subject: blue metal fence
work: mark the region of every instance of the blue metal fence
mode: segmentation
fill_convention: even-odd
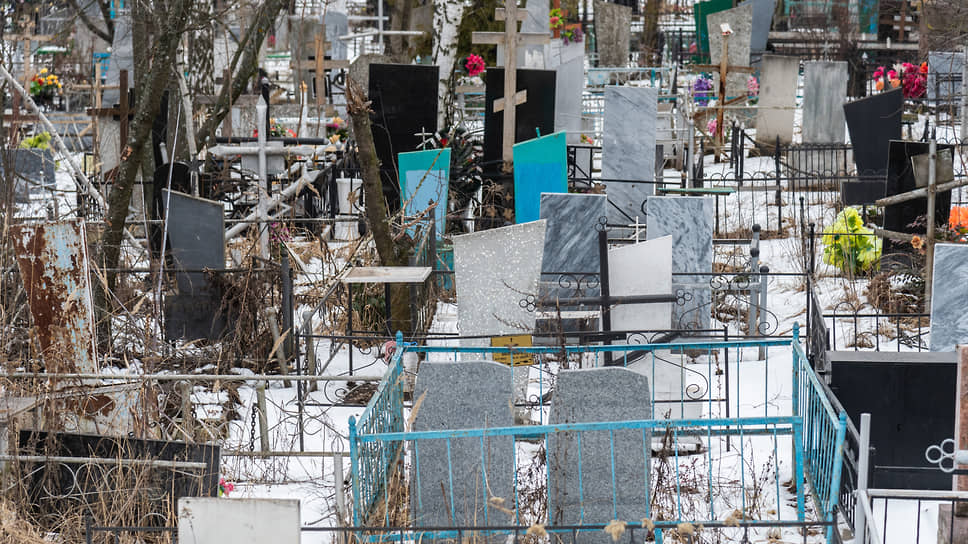
[[[450,519],[458,519],[451,452],[463,448],[477,461],[478,499],[474,499],[488,525],[559,524],[570,521],[552,518],[551,451],[556,440],[578,440],[577,472],[579,503],[585,499],[586,479],[582,472],[581,437],[607,435],[612,457],[585,461],[611,468],[612,511],[618,514],[618,496],[623,487],[644,485],[647,499],[634,519],[621,519],[630,525],[658,515],[698,525],[716,523],[734,507],[741,511],[740,520],[748,517],[749,495],[757,483],[747,469],[755,443],[771,453],[773,474],[768,491],[775,494],[775,506],[766,517],[774,522],[805,522],[805,476],[823,522],[830,528],[835,520],[846,417],[833,411],[804,354],[795,327],[793,340],[771,340],[677,344],[508,348],[472,348],[404,346],[400,335],[387,375],[359,419],[350,418],[350,450],[353,474],[354,526],[392,525],[401,518],[394,519],[387,504],[401,500],[407,503],[394,506],[412,523],[421,505],[421,476],[438,483],[426,465],[421,473],[420,455],[438,444],[438,451],[446,451],[446,466],[439,480],[442,496],[450,498]],[[781,415],[765,401],[763,416],[667,420],[661,419],[408,432],[404,428],[402,352],[451,355],[456,361],[461,355],[530,354],[537,365],[545,365],[541,375],[552,372],[551,356],[565,354],[597,367],[606,360],[622,362],[671,350],[713,353],[735,353],[737,362],[743,348],[784,346],[793,350],[793,415]],[[494,497],[488,495],[488,455],[498,437],[532,447],[528,451],[543,464],[544,489],[536,495],[520,478],[519,446],[514,455],[513,497]],[[656,478],[647,461],[634,481],[618,480],[615,465],[616,435],[638,437],[644,460],[651,458],[652,436],[665,438],[658,458],[675,481],[661,513],[656,511],[656,490],[648,487]],[[714,449],[721,454],[723,442],[732,438],[738,452],[740,469],[727,486],[713,477]],[[796,499],[796,510],[784,509],[785,500],[780,487],[780,464],[789,469],[793,487],[788,500]],[[681,455],[683,439],[703,440],[705,450],[699,455]],[[683,473],[703,476],[691,482],[695,495],[684,501]],[[544,503],[539,517],[523,509],[526,491],[529,500]],[[736,385],[735,408],[739,414],[741,385]],[[661,542],[663,528],[655,528],[655,539]],[[394,494],[393,485],[409,491]],[[711,394],[705,401],[711,408],[714,401]],[[579,522],[600,522],[582,517]],[[791,449],[779,446],[791,442]]]

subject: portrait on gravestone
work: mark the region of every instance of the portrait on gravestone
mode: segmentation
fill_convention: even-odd
[[[514,139],[515,143],[526,141],[542,135],[549,135],[555,131],[555,101],[541,98],[554,97],[556,92],[556,72],[551,70],[539,70],[517,69],[516,74],[516,91],[526,91],[528,97],[537,97],[537,99],[529,99],[516,107]],[[494,101],[504,97],[504,68],[488,67],[485,73],[484,152],[484,163],[502,160],[502,138],[504,122],[502,112],[494,110]]]

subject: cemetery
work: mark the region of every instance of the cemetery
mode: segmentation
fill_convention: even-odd
[[[959,0],[293,0],[56,1],[2,2],[0,141],[0,541],[21,544],[409,543],[968,543],[968,312],[968,8]]]

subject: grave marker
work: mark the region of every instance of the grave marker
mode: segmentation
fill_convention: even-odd
[[[607,67],[626,67],[629,61],[630,31],[632,20],[632,8],[614,3],[600,0],[596,0],[594,4],[595,22],[598,56],[598,66]]]
[[[929,142],[891,141],[888,147],[888,165],[886,191],[888,197],[905,193],[916,189],[917,185],[912,162],[912,157],[929,153]],[[924,226],[916,227],[909,226],[927,213],[927,197],[922,197],[895,204],[889,205],[884,208],[883,228],[890,231],[919,234],[924,233]],[[935,220],[937,224],[946,224],[950,214],[951,190],[936,192]],[[889,253],[889,245],[896,250],[911,251],[910,243],[901,243],[885,240],[884,254]],[[952,152],[952,145],[937,145],[939,155]]]
[[[506,508],[514,508],[514,438],[509,436],[484,438],[457,438],[446,440],[420,440],[417,454],[420,459],[413,464],[411,503],[416,527],[507,525],[514,521],[491,504],[491,498],[501,498]],[[487,361],[454,363],[424,363],[420,365],[414,387],[413,398],[423,400],[413,422],[413,431],[430,431],[513,426],[512,406],[512,369],[499,363]]]
[[[752,2],[746,2],[738,7],[721,11],[708,15],[707,20],[710,29],[709,38],[710,64],[717,65],[727,64],[729,68],[726,76],[725,95],[729,100],[738,97],[745,98],[748,92],[746,84],[749,73],[740,71],[732,67],[745,67],[749,65],[750,59],[751,36],[754,11]],[[721,28],[725,23],[732,31],[728,39],[728,47]],[[719,81],[721,74],[714,72],[714,88],[721,88]],[[723,100],[721,92],[718,99]]]
[[[283,544],[300,544],[300,501],[293,499],[228,499],[216,497],[183,497],[178,500],[178,543],[183,544],[218,544],[228,542],[235,544],[261,544],[267,542]]]
[[[846,99],[848,73],[846,61],[805,61],[804,66],[804,90],[802,122],[802,143],[821,144],[840,144],[844,142],[845,132],[845,120],[842,106]]]
[[[901,136],[901,116],[903,108],[902,90],[898,88],[844,104],[843,109],[852,146],[854,159],[859,176],[874,176],[887,174],[887,159],[886,154],[891,140],[899,140]]]
[[[489,162],[503,160],[504,114],[492,107],[503,95],[505,70],[501,68],[487,68],[485,76],[484,162]],[[515,118],[514,143],[530,140],[541,134],[550,134],[555,131],[556,116],[555,102],[551,100],[532,100],[518,106]],[[551,70],[533,70],[517,69],[516,74],[517,90],[531,96],[548,97],[556,95],[556,72]],[[511,150],[513,159],[513,144]]]
[[[515,223],[526,223],[540,219],[540,201],[542,193],[567,193],[567,144],[564,132],[559,132],[514,145],[514,187]]]
[[[612,296],[662,295],[673,293],[673,236],[662,236],[642,242],[609,249],[609,289]],[[612,329],[618,331],[669,330],[672,326],[672,302],[646,304],[620,304],[611,309]]]
[[[647,518],[651,433],[638,430],[620,430],[614,432],[614,443],[610,442],[610,431],[582,431],[580,442],[576,433],[553,433],[549,438],[548,460],[551,521],[555,525],[608,524],[612,519],[637,520]],[[549,416],[549,425],[574,423],[652,419],[649,379],[622,367],[601,368],[561,371],[558,376]],[[610,543],[613,539],[607,534],[599,530],[582,533],[582,542]]]
[[[540,215],[547,223],[543,254],[541,300],[574,297],[574,290],[560,287],[562,283],[575,282],[586,274],[600,274],[600,265],[597,226],[606,213],[607,202],[605,195],[589,194],[566,194],[544,193],[540,195]],[[583,290],[586,296],[596,296],[600,290],[596,288]]]
[[[606,191],[609,201],[608,215],[610,223],[629,224],[642,215],[641,207],[643,202],[656,191],[652,183],[626,183],[630,181],[655,181],[655,130],[657,111],[658,90],[650,87],[635,87],[605,86],[605,111],[602,154],[602,177],[605,181]],[[607,180],[618,180],[611,183]]]
[[[448,192],[449,186],[451,153],[449,148],[402,153],[398,154],[400,172],[399,176],[401,187],[401,205],[405,206],[406,216],[412,216],[425,210],[433,203],[437,204],[434,211],[436,238],[443,238],[446,228],[446,218],[448,206]]]
[[[940,243],[934,247],[933,291],[939,295],[931,297],[931,322],[930,345],[931,351],[955,351],[955,345],[968,343],[968,315],[964,307],[968,295],[968,245]]]
[[[760,91],[756,117],[756,140],[759,146],[774,147],[778,136],[782,146],[792,144],[800,61],[798,57],[794,57],[765,54],[761,60],[761,72]]]
[[[960,105],[960,96],[963,86],[963,73],[965,62],[965,56],[964,52],[939,51],[930,51],[928,55],[928,68],[926,90],[928,99],[953,103],[950,105]]]

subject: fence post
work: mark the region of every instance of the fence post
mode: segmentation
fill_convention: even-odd
[[[334,467],[334,477],[336,506],[340,525],[346,522],[346,502],[343,485],[344,481],[343,464],[343,454],[340,452],[336,452],[333,457]]]
[[[360,526],[360,516],[359,509],[361,508],[360,495],[360,474],[359,453],[357,443],[357,439],[356,416],[350,416],[348,424],[348,438],[350,450],[351,464],[352,491],[353,497],[353,526]]]
[[[85,538],[86,544],[92,544],[93,540],[92,530],[93,522],[92,517],[89,513],[85,515]]]
[[[262,452],[266,452],[270,451],[270,447],[268,433],[268,426],[265,383],[261,383],[257,388],[257,404],[259,424],[260,440],[260,448]]]
[[[759,318],[757,331],[758,335],[765,331],[766,316],[769,273],[769,267],[764,265],[760,269],[760,292],[759,296],[760,300],[758,311]],[[759,350],[760,359],[764,359],[766,355],[766,346],[760,345]]]
[[[690,118],[687,123],[687,132],[688,144],[685,167],[687,174],[687,187],[694,188],[694,177],[693,164],[695,152],[694,121]]]
[[[935,239],[936,178],[937,142],[933,133],[929,143],[928,174],[927,201],[926,250],[925,263],[925,308],[930,310],[933,286],[934,251]]]
[[[315,340],[313,337],[312,318],[313,312],[308,310],[303,313],[303,329],[302,334],[305,343],[307,364],[306,371],[308,375],[317,375],[317,363],[315,347]],[[313,381],[309,382],[308,391],[312,392],[317,390],[317,383]]]
[[[860,433],[858,450],[857,479],[856,492],[866,491],[868,487],[868,477],[870,454],[870,437],[871,413],[862,413],[860,420]],[[860,539],[859,542],[863,544],[866,531],[866,516],[864,508],[854,507],[854,533],[855,539]],[[863,494],[857,493],[855,500],[863,500]]]

